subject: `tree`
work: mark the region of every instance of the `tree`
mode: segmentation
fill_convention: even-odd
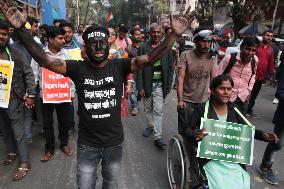
[[[193,13],[194,17],[195,16],[199,23],[199,25],[205,26],[209,26],[209,27],[213,28],[213,21],[212,4],[214,0],[198,0],[198,4],[195,11]]]

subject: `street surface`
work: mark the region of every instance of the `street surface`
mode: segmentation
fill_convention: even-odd
[[[119,188],[124,189],[170,189],[168,181],[166,165],[166,149],[162,150],[153,145],[152,138],[146,138],[141,135],[145,126],[145,118],[141,112],[135,117],[131,116],[123,120],[125,135],[124,150],[120,184]],[[41,163],[40,158],[44,150],[44,141],[43,137],[39,135],[39,128],[33,128],[33,143],[30,145],[32,168],[27,177],[20,181],[14,182],[10,180],[16,168],[16,162],[11,166],[5,166],[0,163],[0,189],[71,189],[76,188],[75,180],[76,154],[71,157],[64,156],[59,149],[59,143],[54,159],[46,163]],[[251,183],[252,189],[284,189],[284,150],[278,153],[275,160],[274,168],[279,178],[279,186],[273,186],[269,185],[259,177],[257,170],[266,146],[265,142],[256,141],[254,153],[254,165],[247,168],[251,176]],[[251,119],[258,129],[269,131],[273,131],[273,125],[271,121],[276,108],[272,103],[274,96],[275,88],[264,86],[256,103],[255,112],[261,116],[261,119]],[[167,140],[176,133],[177,128],[176,97],[175,91],[172,91],[166,100],[164,119],[164,138]],[[5,155],[5,149],[0,136],[0,159],[3,159]],[[76,146],[76,133],[70,137],[70,144],[75,150]],[[98,188],[101,188],[102,177],[98,175]],[[76,125],[79,119],[76,116]]]

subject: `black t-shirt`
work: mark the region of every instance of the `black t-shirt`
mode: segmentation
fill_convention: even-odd
[[[121,100],[123,92],[123,83],[125,76],[131,72],[131,59],[114,59],[109,61],[103,68],[94,68],[86,61],[82,61],[66,60],[66,76],[70,77],[74,81],[78,96],[79,127],[78,143],[98,147],[107,147],[121,144],[123,142],[124,138],[123,130],[121,122]]]

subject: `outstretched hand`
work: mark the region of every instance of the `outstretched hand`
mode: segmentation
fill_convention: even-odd
[[[19,28],[23,26],[26,22],[27,16],[27,14],[24,8],[22,13],[17,8],[16,4],[14,0],[0,0],[0,9],[3,14],[7,20],[11,25],[11,26],[15,28]]]
[[[268,132],[264,132],[263,135],[264,139],[270,142],[278,143],[279,141],[279,139],[275,133]]]
[[[175,16],[171,16],[171,27],[174,32],[178,35],[180,35],[184,33],[188,27],[188,23],[187,19],[181,16],[175,17],[177,16],[173,17]]]

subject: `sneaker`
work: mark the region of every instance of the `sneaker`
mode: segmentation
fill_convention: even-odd
[[[155,140],[154,139],[154,144],[159,147],[161,148],[162,147],[168,145],[162,140],[164,139],[159,138]]]
[[[278,104],[279,102],[280,101],[276,98],[274,98],[273,103],[274,104]]]
[[[260,119],[260,116],[257,115],[252,112],[250,113],[245,114],[248,116],[246,117],[251,117],[256,119]]]
[[[209,189],[208,182],[207,180],[203,180],[205,181],[201,181],[197,189]]]
[[[145,137],[149,137],[153,132],[153,129],[149,127],[147,127],[144,131],[142,135]]]
[[[138,108],[136,107],[134,109],[133,107],[131,114],[133,115],[131,116],[136,116],[138,113]]]
[[[259,174],[260,174],[267,183],[273,185],[278,185],[278,180],[276,176],[274,171],[270,168],[265,168],[261,166],[258,169]]]

